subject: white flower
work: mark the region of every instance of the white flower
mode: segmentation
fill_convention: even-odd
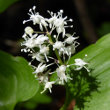
[[[68,55],[66,56],[71,57],[71,55],[75,53],[75,45],[73,43],[72,45],[65,47],[59,49],[59,53],[60,57],[63,53],[63,55]]]
[[[49,23],[49,27],[52,28],[52,25],[54,28],[54,25],[53,25],[55,21],[57,18],[56,14],[52,12],[48,11],[47,11],[51,16],[51,18],[45,20]]]
[[[56,41],[53,45],[53,50],[58,49],[59,55],[62,55],[62,52],[64,52],[64,46],[63,42],[59,41]]]
[[[65,46],[64,53],[65,54],[69,55],[67,56],[72,56],[70,55],[75,53],[75,45],[74,44],[66,47]]]
[[[55,24],[54,23],[57,19],[57,17],[54,13],[54,16],[53,16],[49,19],[46,20],[51,24]],[[52,27],[51,25],[50,28]]]
[[[67,19],[67,17],[63,18],[61,17],[57,19],[56,19],[54,23],[54,24],[56,28],[56,30],[58,34],[63,33],[63,38],[65,34],[65,26],[63,25],[67,24],[65,20]]]
[[[40,62],[44,62],[44,56],[39,53],[34,53],[31,55],[33,60],[34,59],[35,59]]]
[[[40,52],[42,55],[43,53],[45,57],[47,62],[49,61],[47,57],[47,56],[49,53],[49,47],[47,47],[44,45],[42,46],[40,46]]]
[[[65,41],[66,43],[71,44],[75,41],[78,37],[69,36]]]
[[[24,45],[29,48],[32,48],[36,46],[35,42],[33,41],[36,41],[32,38],[31,38],[25,42]]]
[[[48,76],[44,74],[41,75],[37,77],[40,77],[37,79],[41,82],[39,83],[44,83],[48,82]]]
[[[49,39],[46,35],[45,37],[42,33],[42,35],[40,35],[36,38],[35,43],[38,45],[40,45],[44,43],[44,42],[49,40]]]
[[[47,56],[49,53],[49,47],[48,47],[44,45],[42,46],[40,46],[40,52],[42,55],[43,53],[45,57],[47,62],[49,61],[47,57]]]
[[[65,29],[62,25],[62,27],[57,27],[56,30],[59,35],[61,32],[63,32],[63,38],[65,34]]]
[[[67,20],[67,16],[63,18],[62,16],[63,12],[63,10],[60,10],[58,13],[58,14],[48,11],[51,16],[51,17],[52,18],[48,19],[47,20],[49,24],[49,27],[52,28],[53,31],[56,27],[56,30],[59,36],[60,33],[63,33],[63,38],[65,34],[65,28],[68,27],[73,27],[71,26],[66,26],[68,21],[72,22],[72,19]]]
[[[57,75],[60,79],[62,82],[63,85],[65,80],[67,83],[67,76],[65,75],[66,67],[65,65],[60,65],[62,66],[58,66],[60,67],[56,69]]]
[[[29,21],[33,21],[34,26],[35,24],[39,24],[40,30],[43,31],[43,25],[46,29],[46,25],[47,27],[48,25],[45,20],[45,18],[40,15],[38,15],[40,14],[35,12],[36,7],[34,5],[33,8],[29,10],[28,16],[29,14],[30,18],[29,20],[25,20],[24,19],[23,24]]]
[[[64,47],[63,43],[60,41],[56,41],[53,46],[53,49],[60,49]]]
[[[47,69],[46,64],[40,63],[36,69],[35,72],[32,72],[37,74],[39,73],[42,73]]]
[[[88,68],[84,65],[87,65],[89,63],[84,62],[82,59],[78,58],[79,59],[75,59],[75,64],[73,64],[77,66],[76,70],[81,70],[83,67],[89,72]]]
[[[37,34],[32,35],[29,37],[25,34],[24,33],[23,37],[25,40],[21,45],[27,46],[25,47],[27,48],[31,48],[31,49],[37,46],[36,42],[35,41]]]
[[[44,89],[41,93],[41,94],[44,93],[48,88],[51,94],[52,91],[51,90],[53,84],[55,84],[55,81],[50,81],[52,82],[46,82],[45,85]]]
[[[43,54],[48,54],[49,52],[49,47],[48,47],[44,45],[40,47],[40,53]]]
[[[66,74],[66,70],[68,66],[69,67],[73,65],[77,68],[73,70],[79,70],[83,68],[85,68],[89,73],[89,71],[86,66],[89,63],[84,62],[81,58],[75,59],[75,63],[69,65],[68,63],[73,53],[74,55],[76,47],[80,44],[75,40],[79,37],[74,37],[74,32],[73,35],[66,33],[66,29],[67,27],[71,27],[74,25],[68,25],[68,22],[72,22],[72,19],[68,19],[66,15],[66,17],[63,17],[63,10],[61,10],[57,13],[55,13],[48,11],[51,16],[50,18],[46,18],[42,17],[39,13],[35,11],[36,7],[34,5],[33,8],[29,10],[28,16],[29,14],[29,20],[24,20],[23,23],[25,23],[29,21],[32,21],[33,25],[38,25],[40,28],[40,33],[38,29],[34,31],[30,26],[27,26],[24,31],[25,31],[24,35],[22,36],[24,40],[25,41],[21,44],[26,47],[20,51],[29,52],[29,54],[32,58],[32,60],[29,64],[36,70],[33,72],[38,81],[44,85],[44,89],[41,93],[45,92],[48,88],[51,94],[52,91],[51,90],[53,83],[54,85],[57,81],[59,84],[63,84],[67,82],[69,78],[70,80],[73,79],[69,77],[69,74]],[[57,77],[56,81],[49,81],[50,77],[51,74],[55,74],[53,73],[57,73]],[[51,52],[50,48],[51,49],[53,49],[53,51],[56,55],[56,57],[50,56],[49,52]],[[32,61],[36,61],[34,60],[38,61],[36,62],[37,66],[33,65],[32,66]],[[56,71],[51,70],[51,68],[52,64],[55,68],[52,68]],[[57,69],[54,65],[57,65],[58,67]],[[44,27],[46,29],[43,31]],[[56,35],[55,33],[56,31]],[[61,39],[60,37],[61,35]]]
[[[31,36],[32,35],[34,31],[31,27],[27,26],[25,29],[25,33]]]

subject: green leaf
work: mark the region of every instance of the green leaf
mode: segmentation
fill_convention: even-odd
[[[55,81],[59,78],[58,77],[56,72],[54,73],[50,76],[50,81]]]
[[[4,11],[11,5],[15,2],[19,0],[0,0],[0,13]]]
[[[99,87],[98,86],[98,91],[95,91],[88,95],[91,95],[91,97],[87,97],[86,100],[87,102],[84,101],[83,103],[84,103],[84,110],[109,110],[110,108],[110,77],[110,34],[108,34],[106,35],[99,40],[99,41],[83,50],[71,58],[69,63],[71,64],[73,63],[75,58],[80,58],[85,59],[83,60],[89,63],[89,68],[93,69],[92,70],[90,73],[94,79],[95,77],[99,83],[100,82],[98,85]],[[76,103],[77,108],[74,110],[82,110],[83,108],[78,108],[77,100]],[[85,85],[86,89],[88,89],[90,88],[86,88],[89,86],[86,87],[86,84],[84,84],[83,86],[82,84],[82,89]],[[94,80],[90,82],[92,83],[91,84],[95,81]],[[85,57],[85,55],[86,54],[89,56]],[[84,92],[79,90],[81,94],[81,92]],[[75,84],[71,84],[69,85],[73,85]],[[80,102],[82,101],[84,100],[80,100]],[[80,96],[79,98],[81,98]],[[74,99],[76,100],[78,99]]]
[[[110,33],[110,22],[105,22],[102,24],[101,25],[98,30],[98,34],[101,36],[105,35],[106,34]]]
[[[33,110],[37,107],[38,104],[46,104],[50,103],[52,99],[50,98],[52,97],[47,96],[46,93],[41,94],[41,90],[42,91],[44,87],[41,87],[40,85],[39,90],[34,97],[33,97],[29,100],[25,102],[24,103],[23,105],[26,109],[27,110],[29,109],[30,110],[30,109]]]
[[[9,54],[8,54],[4,52],[0,51],[0,110],[13,110],[16,104],[17,103],[23,101],[25,101],[29,99],[36,94],[37,91],[39,86],[37,80],[35,80],[34,76],[32,74],[33,70],[32,69],[28,64],[28,63],[24,58],[20,57],[14,57]]]

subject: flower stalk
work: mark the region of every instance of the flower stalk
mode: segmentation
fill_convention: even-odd
[[[60,56],[57,50],[58,49],[55,49],[55,53],[60,65],[63,65],[63,61],[62,61]],[[47,33],[48,38],[49,36],[49,41],[51,44],[55,44],[54,43],[50,34],[49,33],[48,31]]]
[[[68,107],[71,101],[71,96],[70,98],[69,90],[67,84],[65,84],[66,91],[66,95],[65,102],[63,105],[60,109],[61,110],[67,110]]]
[[[48,18],[45,18],[42,16],[37,12],[36,11],[36,6],[33,6],[29,11],[28,16],[29,14],[29,18],[28,20],[24,20],[23,23],[24,24],[31,21],[33,24],[34,25],[39,25],[40,31],[34,30],[32,27],[28,26],[25,29],[24,35],[22,37],[24,40],[21,45],[25,48],[21,49],[22,52],[28,53],[28,55],[32,57],[32,61],[28,63],[34,68],[35,71],[33,73],[39,82],[40,83],[44,85],[44,89],[41,93],[45,92],[48,88],[51,93],[52,91],[52,85],[56,83],[59,84],[64,85],[69,81],[67,80],[72,80],[66,72],[66,69],[70,67],[71,66],[75,66],[75,70],[79,70],[83,68],[84,68],[88,71],[89,71],[87,67],[85,66],[89,63],[84,62],[81,58],[75,59],[75,63],[74,64],[74,60],[72,65],[69,65],[68,63],[71,57],[75,52],[76,48],[79,44],[76,40],[79,38],[74,36],[76,35],[74,34],[72,34],[66,33],[66,28],[71,28],[74,26],[72,25],[68,25],[68,22],[72,22],[74,20],[70,19],[67,19],[67,15],[66,17],[63,17],[63,10],[61,10],[57,13],[52,13],[54,12],[47,11],[50,15],[52,17]],[[54,74],[57,73],[57,79],[54,81],[50,81],[50,75]],[[50,49],[52,49],[51,51],[55,53],[56,57],[57,58],[53,58],[49,53],[50,53]],[[57,65],[57,67],[55,66],[56,68],[52,70],[50,69],[53,65]],[[33,65],[33,61],[36,61],[38,65]],[[50,60],[51,58],[53,61],[52,63]],[[50,44],[51,46],[53,48],[50,48]]]

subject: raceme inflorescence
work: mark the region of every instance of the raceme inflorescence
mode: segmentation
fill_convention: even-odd
[[[36,30],[29,26],[28,25],[25,29],[24,35],[22,37],[24,40],[21,45],[25,48],[21,49],[22,52],[28,53],[29,57],[30,55],[32,59],[32,61],[28,63],[34,68],[34,72],[32,73],[36,76],[35,77],[39,82],[40,83],[44,85],[44,89],[41,93],[45,92],[48,88],[50,92],[51,92],[52,85],[56,83],[59,84],[63,85],[69,80],[74,80],[66,73],[66,69],[70,67],[71,66],[75,66],[74,70],[78,71],[84,68],[89,72],[89,70],[86,65],[88,64],[80,58],[75,59],[74,63],[70,65],[68,63],[71,57],[75,52],[76,47],[80,44],[76,41],[79,38],[74,36],[76,35],[74,33],[72,34],[67,33],[66,30],[67,28],[71,28],[74,26],[72,25],[67,25],[73,21],[72,19],[68,19],[68,17],[63,17],[63,10],[61,10],[57,13],[54,13],[50,11],[46,11],[50,14],[50,18],[45,18],[42,16],[37,12],[36,11],[36,6],[32,6],[34,7],[31,9],[29,9],[29,14],[28,12],[29,18],[28,20],[24,20],[23,23],[24,24],[30,21],[33,23],[33,26],[39,26],[39,30],[36,29]],[[53,74],[56,74],[57,76],[56,80],[52,81],[50,79]],[[36,62],[33,66],[33,61],[34,63],[36,60]]]

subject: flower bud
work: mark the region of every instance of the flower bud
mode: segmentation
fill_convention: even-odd
[[[32,35],[34,31],[31,27],[27,26],[25,29],[25,33],[29,35]]]

